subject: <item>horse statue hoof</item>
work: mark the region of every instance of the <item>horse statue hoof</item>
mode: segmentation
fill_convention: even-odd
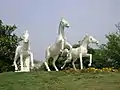
[[[15,66],[13,63],[12,66]]]
[[[63,69],[63,67],[60,68]]]
[[[55,71],[60,71],[58,69]]]
[[[88,64],[89,68],[91,65],[92,64]]]
[[[50,71],[52,70],[47,70]]]
[[[22,71],[15,70],[15,72],[20,72]]]

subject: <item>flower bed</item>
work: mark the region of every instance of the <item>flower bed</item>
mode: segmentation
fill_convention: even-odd
[[[92,68],[83,69],[81,70],[82,69],[77,69],[77,71],[76,71],[72,68],[66,69],[63,71],[68,72],[118,72],[118,70],[113,68],[107,68],[97,69],[92,67]]]

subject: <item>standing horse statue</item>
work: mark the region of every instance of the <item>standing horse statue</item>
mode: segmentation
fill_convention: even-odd
[[[66,45],[67,45],[71,48],[73,47],[67,42],[66,41],[64,34],[64,29],[65,27],[69,28],[69,25],[68,21],[67,21],[63,18],[62,18],[59,25],[58,35],[56,40],[55,43],[47,47],[46,51],[45,52],[45,59],[46,59],[44,63],[48,71],[51,71],[48,65],[48,61],[51,56],[53,58],[53,62],[52,63],[56,71],[59,71],[55,64],[55,63],[57,59],[61,52],[62,53],[64,49],[65,44]]]
[[[21,69],[20,67],[20,72],[29,72],[30,70],[30,59],[31,61],[31,68],[35,67],[34,66],[33,58],[33,54],[30,50],[29,38],[29,34],[27,30],[23,33],[23,44],[18,46],[17,47],[15,53],[14,61],[13,65],[15,66],[15,72],[19,71],[18,70],[18,67],[16,63],[17,60],[20,56],[20,63]]]
[[[66,63],[70,62],[73,58],[72,64],[75,71],[76,71],[76,69],[75,64],[74,64],[77,59],[80,58],[80,65],[82,70],[83,68],[82,57],[90,57],[90,61],[88,65],[89,66],[91,66],[92,62],[92,54],[88,54],[88,49],[87,48],[88,44],[93,43],[99,44],[98,43],[100,42],[98,41],[94,38],[93,37],[88,35],[87,33],[84,38],[80,43],[80,46],[77,48],[72,48],[71,52],[71,56],[68,56],[67,60],[65,61],[63,66],[60,68],[63,69],[65,67]],[[66,52],[70,52],[67,50],[66,48]]]

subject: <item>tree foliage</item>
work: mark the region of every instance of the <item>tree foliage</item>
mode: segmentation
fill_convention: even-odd
[[[13,63],[14,55],[16,47],[18,44],[18,42],[22,39],[20,38],[13,33],[16,29],[17,28],[14,24],[13,26],[9,25],[4,25],[1,19],[0,22],[0,72],[7,71],[9,71],[13,69],[12,65]]]
[[[95,61],[93,65],[95,66],[93,67],[99,67],[100,68],[105,67],[109,67],[120,68],[120,31],[119,33],[120,28],[119,24],[117,25],[116,23],[115,25],[118,30],[116,32],[112,32],[106,35],[105,34],[107,41],[107,43],[106,44],[102,44],[100,47],[100,49],[96,50],[94,55],[93,58],[94,56],[94,61]]]
[[[106,37],[108,40],[107,45],[106,43],[105,49],[107,52],[106,53],[109,60],[110,62],[111,60],[111,66],[117,68],[119,68],[120,66],[120,33],[118,32],[114,32],[116,33],[111,33],[108,35],[106,35]]]

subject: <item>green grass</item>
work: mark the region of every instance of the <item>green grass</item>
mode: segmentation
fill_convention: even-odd
[[[59,72],[50,72],[40,71],[42,72],[38,72],[22,73],[16,73],[12,72],[2,73],[0,75],[0,90],[120,90],[120,72],[102,73],[66,73],[61,71]]]

